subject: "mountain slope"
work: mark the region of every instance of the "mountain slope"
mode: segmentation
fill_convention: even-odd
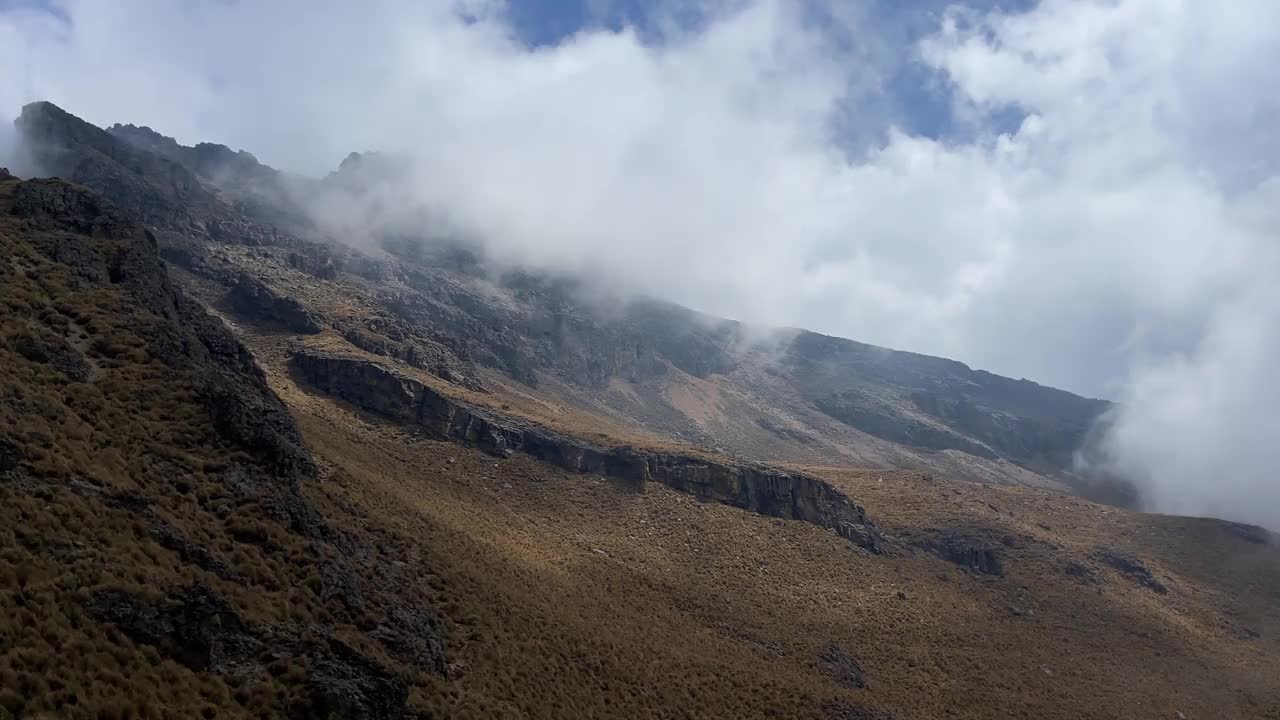
[[[0,351],[0,575],[6,579],[0,637],[0,714],[16,717],[66,716],[145,717],[203,713],[360,717],[389,717],[405,704],[410,689],[446,672],[439,628],[425,593],[396,574],[396,538],[304,493],[321,476],[294,423],[246,349],[218,321],[169,283],[151,234],[86,189],[57,180],[19,181],[0,175],[0,299],[4,320]]]
[[[512,270],[484,258],[477,246],[377,230],[368,189],[394,184],[400,176],[388,159],[350,158],[326,181],[289,180],[245,154],[207,143],[189,149],[149,129],[122,125],[103,132],[45,103],[28,106],[17,123],[48,170],[92,187],[153,221],[164,256],[193,274],[230,288],[245,273],[306,306],[325,326],[359,349],[395,358],[475,389],[485,376],[506,402],[534,419],[603,429],[622,443],[634,432],[756,460],[856,467],[913,467],[984,482],[1088,489],[1073,472],[1073,456],[1108,403],[976,371],[956,362],[890,350],[801,331],[760,332],[662,302],[587,297],[582,281]],[[325,226],[306,218],[309,192],[312,205],[348,207],[375,231],[362,251],[322,240]],[[149,211],[184,199],[188,187],[204,182],[182,217]],[[125,159],[119,172],[105,172],[98,161],[102,155]]]
[[[853,718],[1280,718],[1280,557],[1274,538],[1262,529],[1210,520],[1140,515],[1035,486],[1059,486],[1073,435],[1106,405],[960,365],[795,331],[758,339],[738,325],[658,302],[584,304],[574,283],[510,271],[495,280],[469,248],[388,239],[392,251],[348,248],[273,225],[232,199],[239,193],[180,159],[164,173],[192,178],[203,191],[176,195],[145,168],[174,162],[42,104],[24,114],[50,171],[85,179],[124,207],[61,180],[0,180],[0,716]],[[928,471],[855,469],[858,465],[900,465]]]

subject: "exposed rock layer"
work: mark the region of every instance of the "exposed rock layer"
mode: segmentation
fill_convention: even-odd
[[[656,481],[704,500],[719,502],[766,515],[805,521],[830,529],[863,548],[878,552],[884,542],[862,508],[825,482],[814,478],[758,466],[729,464],[689,455],[641,451],[628,447],[606,448],[598,447],[536,425],[450,398],[406,375],[372,361],[326,352],[304,350],[295,353],[291,361],[306,381],[328,393],[397,422],[424,427],[435,436],[462,442],[495,454],[519,451],[574,472],[596,474],[621,480],[641,491],[647,481]]]

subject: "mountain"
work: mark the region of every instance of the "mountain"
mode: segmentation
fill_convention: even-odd
[[[190,715],[382,718],[479,717],[1280,717],[1280,682],[1259,669],[1280,655],[1280,552],[1266,530],[1221,521],[1147,515],[1097,504],[1073,494],[1098,490],[1072,466],[1109,404],[933,358],[790,329],[760,330],[653,299],[612,297],[582,279],[507,265],[471,241],[379,221],[408,175],[394,156],[354,154],[326,179],[295,178],[221,145],[186,147],[144,126],[95,127],[46,102],[26,106],[15,124],[49,179],[0,178],[0,303],[0,485],[4,522],[0,716]],[[340,227],[324,208],[350,210]]]
[[[622,441],[638,427],[655,436],[760,461],[864,467],[911,467],[979,481],[1063,488],[1083,485],[1073,472],[1073,456],[1108,403],[978,371],[953,361],[894,351],[798,330],[761,332],[660,301],[619,299],[584,301],[580,281],[498,267],[485,261],[477,247],[386,235],[364,253],[298,238],[315,233],[313,223],[270,226],[228,213],[267,184],[274,188],[270,196],[288,195],[280,175],[245,153],[206,143],[187,149],[149,129],[118,125],[105,132],[82,123],[69,133],[70,116],[48,103],[29,106],[18,122],[50,172],[85,184],[155,223],[165,256],[197,275],[224,283],[245,268],[264,283],[304,283],[308,305],[335,332],[366,352],[418,360],[502,388],[513,382],[535,419],[552,420],[573,413],[582,427],[607,428]],[[385,156],[352,154],[321,186],[292,183],[297,192],[350,192],[403,179],[404,169]],[[123,160],[120,173],[103,172],[95,165],[104,148]],[[176,203],[198,212],[179,217],[146,211]],[[213,194],[236,196],[236,203],[209,205]],[[212,263],[207,238],[226,246]],[[288,217],[306,214],[291,200]]]

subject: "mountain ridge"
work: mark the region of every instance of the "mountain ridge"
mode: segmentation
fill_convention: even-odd
[[[1280,718],[1280,682],[1265,669],[1280,655],[1280,552],[1272,533],[1238,523],[1131,512],[1072,496],[1059,462],[1100,403],[971,370],[962,364],[808,334],[756,336],[737,324],[657,301],[585,301],[573,280],[491,266],[475,247],[398,235],[356,250],[324,236],[324,223],[298,228],[254,187],[228,187],[45,107],[32,110],[39,156],[70,179],[0,180],[0,579],[0,717],[324,717],[346,720],[521,717],[862,719],[1219,717]],[[861,431],[832,412],[891,436],[935,444],[928,450]],[[160,180],[192,178],[201,191]]]
[[[843,465],[915,466],[978,479],[1089,490],[1089,484],[1075,473],[1074,458],[1109,405],[1027,381],[1012,380],[950,360],[883,348],[801,330],[773,330],[761,340],[739,323],[701,314],[664,301],[640,299],[606,301],[604,310],[575,296],[574,284],[522,270],[489,279],[480,247],[387,236],[382,250],[370,254],[331,241],[301,240],[324,234],[310,221],[282,229],[221,205],[195,222],[156,215],[163,253],[197,272],[230,275],[263,269],[230,263],[224,272],[210,268],[203,230],[228,245],[289,248],[282,271],[299,270],[319,287],[350,271],[357,283],[379,282],[403,289],[366,294],[364,316],[339,319],[322,307],[311,311],[338,321],[329,324],[357,346],[383,348],[392,355],[437,357],[434,366],[455,368],[454,377],[473,376],[491,370],[533,389],[549,374],[555,391],[539,395],[544,403],[567,404],[592,413],[659,430],[668,437],[765,462],[814,462],[823,457]],[[132,160],[143,169],[171,162],[185,171],[180,188],[199,178],[242,202],[264,183],[240,182],[246,175],[266,179],[269,200],[325,181],[307,181],[290,191],[274,185],[283,175],[260,164],[248,153],[206,143],[187,148],[148,128],[115,125],[111,131],[67,130],[73,118],[52,106],[34,105],[17,124],[36,143],[61,149],[36,154],[54,169],[137,208],[162,205],[171,188],[163,183],[118,183],[113,175],[95,176],[73,150],[78,137],[93,137],[90,149],[101,148],[109,137],[128,149],[113,153],[160,158],[161,162]],[[381,170],[354,153],[331,178]],[[305,214],[296,202],[277,219]]]

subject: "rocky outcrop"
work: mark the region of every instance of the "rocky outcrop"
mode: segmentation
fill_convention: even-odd
[[[252,154],[245,151],[233,151],[225,145],[203,142],[191,147],[180,145],[174,138],[162,135],[148,127],[129,124],[116,124],[105,130],[110,134],[134,146],[178,163],[200,176],[216,180],[238,183],[252,182],[256,180],[273,179],[279,174],[276,170],[260,163]]]
[[[689,455],[651,452],[627,447],[607,448],[596,446],[537,425],[447,397],[415,379],[373,361],[325,352],[304,350],[294,354],[291,361],[304,380],[323,391],[397,422],[422,427],[437,437],[461,442],[503,456],[518,451],[573,472],[595,474],[620,480],[641,491],[647,481],[657,481],[705,501],[718,502],[766,515],[804,521],[828,528],[861,547],[878,553],[884,541],[862,508],[826,482],[810,477],[758,466],[729,464]]]
[[[249,351],[220,320],[172,284],[153,232],[88,188],[56,179],[21,181],[4,177],[0,197],[0,300],[5,320],[0,337],[0,488],[5,491],[0,528],[32,527],[1,561],[8,566],[58,568],[59,580],[28,586],[24,595],[0,594],[0,607],[11,616],[17,607],[85,607],[90,618],[115,630],[106,634],[94,622],[62,624],[42,642],[100,650],[106,636],[118,652],[137,652],[138,646],[225,694],[244,682],[253,686],[272,717],[394,718],[404,716],[410,686],[447,673],[443,629],[415,576],[401,572],[407,552],[393,536],[349,518],[345,509],[312,505],[302,489],[318,472],[296,425]],[[38,630],[28,624],[15,643],[0,643],[0,661],[10,663]],[[132,694],[147,680],[119,676],[115,682]],[[110,714],[81,694],[86,715]],[[87,592],[79,581],[91,567],[95,579]],[[48,714],[37,706],[19,716]]]
[[[825,673],[842,686],[851,689],[858,689],[867,687],[864,672],[860,665],[848,652],[845,648],[834,642],[828,644],[819,655],[819,661]]]
[[[391,339],[399,347],[356,333],[346,339],[367,351],[396,358],[467,387],[477,387],[433,345],[466,362],[499,371],[532,387],[548,376],[602,397],[613,380],[660,388],[673,368],[702,379],[762,364],[764,371],[786,379],[783,397],[759,396],[765,405],[793,401],[811,407],[870,436],[924,451],[961,451],[984,460],[1009,461],[1041,474],[1068,476],[1093,424],[1109,405],[1030,382],[999,377],[953,361],[798,331],[777,334],[778,345],[746,360],[755,344],[741,325],[660,301],[584,300],[584,282],[530,272],[487,273],[480,249],[465,242],[421,236],[387,221],[375,188],[402,184],[407,162],[393,155],[352,154],[331,177],[308,184],[265,166],[248,153],[209,143],[187,147],[146,127],[116,126],[106,133],[46,103],[25,110],[19,126],[43,148],[42,159],[75,181],[90,184],[152,223],[167,257],[195,273],[232,285],[224,267],[204,255],[207,240],[244,245],[288,247],[280,259],[319,282],[398,281],[376,289],[370,303],[411,331]],[[364,229],[387,254],[376,260],[334,245],[299,240],[324,236],[300,201],[311,211],[332,199],[372,213]],[[774,447],[806,442],[804,434],[779,434],[773,426],[764,442],[738,431],[708,440],[756,456],[755,442]],[[297,307],[264,307],[264,318],[299,332],[315,332]],[[244,305],[274,304],[243,283]],[[658,407],[645,418],[668,416],[684,424],[669,407]],[[809,426],[821,442],[824,422]]]
[[[273,205],[287,204],[288,196],[278,185],[275,170],[257,164],[248,153],[236,154],[222,146],[204,144],[174,152],[162,135],[157,142],[139,142],[146,128],[120,131],[123,138],[94,126],[46,101],[25,105],[15,125],[35,166],[43,173],[73,181],[100,193],[132,219],[171,233],[172,241],[199,244],[207,238],[243,245],[298,245],[306,243],[277,228],[277,220],[300,215],[277,209],[263,215],[251,212],[262,203],[234,201],[242,194],[257,193],[270,197]],[[221,168],[210,181],[222,180],[234,191],[230,200],[224,197],[226,189],[206,187],[198,173],[216,166]],[[246,171],[256,180],[249,183]]]
[[[250,451],[293,480],[313,474],[314,468],[291,417],[268,386],[264,375],[246,348],[216,319],[210,316],[203,307],[173,287],[158,254],[155,236],[96,193],[57,179],[23,181],[13,191],[11,213],[23,221],[23,242],[65,268],[79,288],[110,287],[120,289],[131,302],[148,309],[153,321],[145,330],[148,354],[169,367],[188,369],[199,376],[204,402],[216,429],[231,443]],[[52,337],[19,341],[19,352],[32,361],[48,363],[73,379],[87,379],[89,370],[79,352]]]
[[[310,334],[319,333],[322,329],[318,321],[298,300],[279,293],[247,273],[241,273],[236,284],[229,294],[229,300],[234,310],[245,318],[263,326],[279,328],[299,333]]]
[[[1168,589],[1139,558],[1128,552],[1112,547],[1101,547],[1095,553],[1095,558],[1134,581],[1160,594],[1166,594]]]
[[[91,377],[92,369],[85,357],[65,340],[50,333],[35,332],[17,336],[14,341],[14,349],[27,360],[43,364],[60,373],[69,380],[75,382],[85,382]]]
[[[157,602],[118,589],[95,592],[87,607],[91,618],[112,625],[135,642],[154,647],[160,654],[196,671],[252,678],[266,676],[268,663],[288,663],[307,668],[305,706],[294,708],[300,716],[368,720],[389,720],[403,716],[408,695],[406,681],[319,628],[300,628],[283,625],[265,628],[254,628],[210,588],[197,583],[177,590]]]
[[[343,337],[353,345],[365,351],[399,360],[409,366],[424,370],[451,383],[473,390],[487,392],[484,386],[473,374],[473,370],[450,350],[440,344],[416,342],[411,339],[397,341],[376,333],[357,327],[350,327],[342,331]]]
[[[44,172],[77,182],[106,195],[117,205],[144,222],[185,226],[203,226],[201,218],[215,211],[217,203],[190,171],[169,159],[135,148],[118,140],[105,131],[81,120],[49,102],[36,102],[25,106],[15,124],[35,162]]]
[[[962,529],[948,529],[930,533],[915,542],[915,544],[934,553],[943,559],[976,573],[995,576],[1004,576],[1004,559],[999,545],[981,531]]]

